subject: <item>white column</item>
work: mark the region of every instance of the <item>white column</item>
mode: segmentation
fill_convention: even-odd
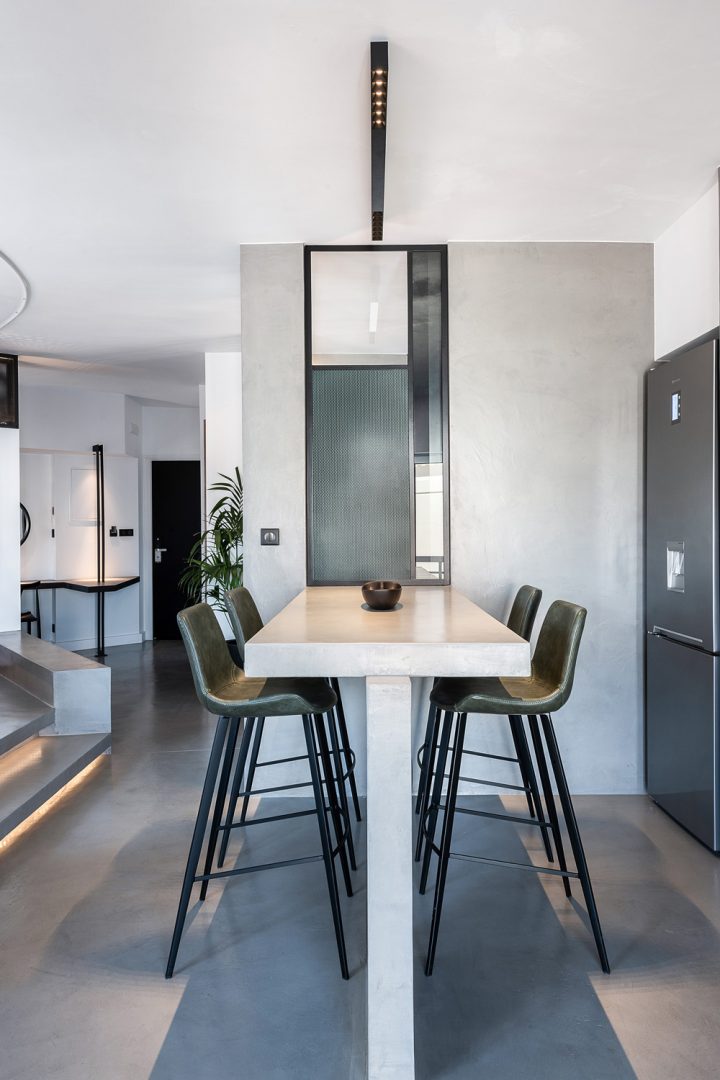
[[[242,474],[242,376],[241,353],[237,352],[205,353],[205,378],[204,399],[206,428],[205,433],[205,459],[206,483],[208,487],[217,481],[220,473],[233,476],[235,466],[239,467]],[[209,497],[209,507],[216,500],[211,493]]]
[[[17,429],[0,429],[0,632],[16,630],[20,628],[20,544],[19,433]]]
[[[412,825],[411,772],[411,683],[408,677],[368,677],[366,681],[367,699],[367,910],[368,932],[368,1075],[371,1080],[411,1080],[414,1076]]]

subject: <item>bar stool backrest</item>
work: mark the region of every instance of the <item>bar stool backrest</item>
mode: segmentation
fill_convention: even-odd
[[[529,641],[542,596],[542,589],[523,584],[517,591],[507,622],[508,628],[525,640]]]
[[[211,607],[204,602],[178,612],[177,621],[189,659],[196,691],[201,703],[212,713],[220,712],[217,702],[212,702],[212,695],[233,680],[240,672],[231,657],[219,623]]]
[[[238,646],[243,647],[264,625],[254,600],[249,590],[243,586],[227,591],[225,595],[226,607]]]
[[[586,609],[566,601],[559,600],[552,603],[542,624],[532,662],[533,673],[557,690],[557,702],[553,708],[559,708],[568,700],[572,688],[578,651],[585,623],[587,613]]]

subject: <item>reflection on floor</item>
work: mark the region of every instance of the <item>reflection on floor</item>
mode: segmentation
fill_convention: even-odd
[[[343,902],[353,977],[348,985],[340,980],[322,871],[314,863],[213,886],[206,903],[194,907],[173,981],[165,982],[163,972],[189,833],[213,728],[196,704],[180,647],[168,645],[113,650],[114,753],[80,789],[0,857],[0,1035],[2,1080],[195,1080],[230,1075],[249,1080],[342,1080],[364,1076],[364,885],[361,865],[355,899]],[[720,1050],[720,863],[642,797],[585,797],[577,800],[613,969],[610,978],[601,974],[582,908],[567,905],[558,880],[452,862],[435,974],[426,980],[419,965],[426,946],[432,896],[417,899],[416,1049],[418,1078],[451,1080],[533,1078],[688,1080],[716,1077]],[[519,859],[538,851],[536,838],[507,825],[459,817],[457,849]],[[245,843],[265,861],[318,848],[311,818],[247,831]]]

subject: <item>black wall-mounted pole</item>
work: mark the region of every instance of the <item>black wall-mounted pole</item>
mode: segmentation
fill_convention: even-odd
[[[97,571],[96,575],[98,584],[105,581],[105,499],[104,476],[104,452],[102,444],[95,444],[92,449],[95,456],[96,484]],[[105,625],[105,592],[101,589],[97,590],[97,657],[103,657],[107,655],[104,647]]]
[[[385,177],[388,71],[388,41],[371,42],[371,207],[372,241],[383,240]]]

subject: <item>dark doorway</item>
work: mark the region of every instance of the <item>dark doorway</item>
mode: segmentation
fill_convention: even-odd
[[[176,620],[177,613],[189,603],[179,586],[179,580],[191,548],[201,530],[201,516],[200,461],[152,461],[152,533],[153,555],[153,636],[158,639],[176,639],[180,636]]]

